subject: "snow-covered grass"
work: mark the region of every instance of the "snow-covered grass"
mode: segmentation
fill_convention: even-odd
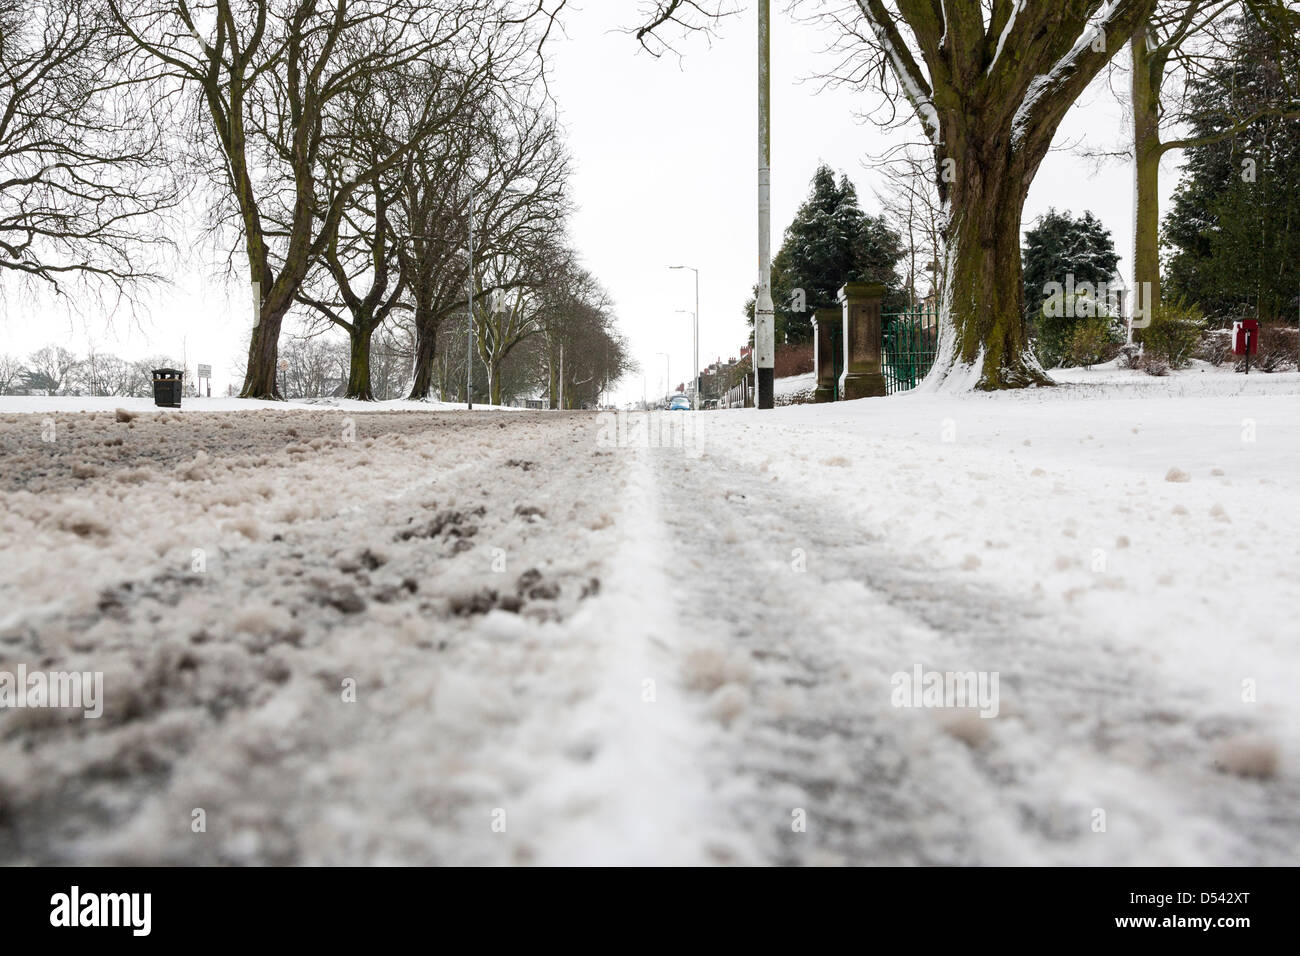
[[[1243,375],[1204,368],[1161,379],[1119,370],[1071,370],[1060,387],[999,394],[910,395],[829,405],[719,413],[708,440],[742,471],[767,475],[774,494],[821,502],[841,531],[828,537],[817,525],[780,524],[786,545],[806,551],[811,608],[828,599],[813,583],[844,560],[835,549],[869,542],[935,583],[925,602],[939,614],[969,615],[969,634],[949,633],[929,650],[974,670],[1000,670],[1013,710],[993,725],[989,753],[1024,777],[1025,793],[1003,798],[1026,814],[1059,803],[1066,787],[1087,807],[1108,808],[1134,842],[1088,839],[1087,821],[1076,815],[1067,827],[1077,838],[982,857],[1010,862],[1226,862],[1245,859],[1297,860],[1293,850],[1270,853],[1270,841],[1300,831],[1300,812],[1268,816],[1300,791],[1300,703],[1291,691],[1300,679],[1300,651],[1293,611],[1300,601],[1295,555],[1300,523],[1300,375]],[[1010,608],[1023,633],[990,640],[978,636]],[[1268,784],[1217,771],[1274,765],[1277,779]],[[932,663],[902,656],[896,669]],[[980,594],[996,612],[971,601]]]
[[[1225,396],[1239,394],[1294,394],[1300,381],[1300,375],[1293,371],[1265,373],[1255,369],[1248,374],[1235,372],[1231,363],[1215,366],[1199,360],[1192,360],[1187,368],[1162,376],[1150,376],[1143,371],[1121,368],[1117,359],[1088,369],[1077,367],[1050,370],[1049,374],[1057,382],[1065,385],[1106,386],[1115,394],[1158,394],[1193,397]]]

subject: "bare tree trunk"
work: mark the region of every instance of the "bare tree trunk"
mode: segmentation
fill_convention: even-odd
[[[1146,315],[1160,304],[1161,286],[1158,245],[1159,239],[1159,165],[1163,152],[1159,127],[1160,85],[1148,47],[1146,31],[1139,31],[1130,43],[1133,61],[1132,84],[1132,100],[1135,160],[1135,218],[1133,272],[1133,287],[1130,292],[1133,316],[1137,316],[1137,309],[1144,309]]]
[[[967,366],[977,378],[976,389],[990,390],[1052,384],[1031,352],[1024,314],[1020,224],[1032,172],[1025,169],[1024,155],[1012,155],[1003,136],[991,135],[982,140],[969,133],[948,147],[959,169],[950,188],[951,218],[947,234],[946,297],[951,323],[935,364],[947,375],[959,366]]]
[[[433,323],[425,321],[417,313],[416,322],[416,337],[413,384],[408,399],[415,401],[427,401],[432,390],[434,364],[436,357],[436,337],[437,327]]]
[[[354,323],[350,335],[350,355],[349,378],[346,395],[347,398],[369,401],[374,401],[374,396],[370,371],[371,343],[375,326],[368,322],[358,322]]]
[[[240,394],[241,398],[282,399],[278,383],[278,345],[283,317],[288,311],[287,306],[277,314],[262,313],[252,333],[250,342],[244,386]]]
[[[558,409],[558,402],[556,358],[556,350],[552,346],[549,350],[548,369],[548,407],[552,410]]]

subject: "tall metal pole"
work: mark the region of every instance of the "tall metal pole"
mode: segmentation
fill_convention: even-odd
[[[770,0],[758,0],[759,21],[758,30],[759,57],[758,72],[758,92],[759,110],[758,125],[759,147],[758,195],[759,240],[759,290],[756,302],[754,360],[756,379],[757,407],[761,409],[774,408],[774,306],[771,294],[770,209]]]
[[[694,410],[698,411],[700,407],[700,378],[698,345],[699,319],[699,269],[693,269],[695,274],[696,296],[696,306],[694,314],[694,385],[693,389],[694,397]]]
[[[474,291],[475,279],[474,256],[474,222],[475,218],[474,195],[474,185],[471,181],[469,196],[469,284],[468,297],[466,389],[467,409],[472,411],[472,365],[474,322]]]

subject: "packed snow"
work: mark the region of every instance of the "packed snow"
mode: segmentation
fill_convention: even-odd
[[[466,410],[466,404],[435,401],[395,400],[376,402],[339,398],[293,399],[282,401],[247,399],[232,397],[188,397],[183,399],[181,407],[164,409],[170,412],[226,412],[237,411],[332,410],[358,412],[389,411],[439,411]],[[26,413],[114,411],[119,408],[138,413],[159,411],[152,398],[85,396],[0,396],[0,413]],[[499,406],[475,405],[475,410],[518,410]]]
[[[242,411],[66,410],[0,411],[0,670],[103,672],[103,717],[46,708],[0,709],[0,863],[587,863],[1296,864],[1300,833],[1300,718],[1294,530],[1300,526],[1300,377],[1197,369],[1163,378],[1101,368],[1060,374],[1060,387],[990,395],[909,394],[830,405],[691,413],[386,412],[272,408]],[[898,706],[896,678],[920,670],[998,675],[996,717],[965,707]]]

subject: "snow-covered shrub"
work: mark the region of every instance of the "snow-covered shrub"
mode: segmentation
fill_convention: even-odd
[[[1166,376],[1170,373],[1170,368],[1168,364],[1162,360],[1152,357],[1148,357],[1143,360],[1142,366],[1143,370],[1149,375],[1160,377]]]
[[[1139,368],[1142,356],[1141,347],[1135,344],[1130,343],[1120,347],[1119,352],[1119,364],[1121,368],[1135,370]]]
[[[1297,330],[1293,327],[1272,323],[1260,326],[1258,354],[1252,357],[1252,368],[1256,367],[1265,372],[1275,372],[1295,368],[1297,363]]]
[[[1074,329],[1065,358],[1065,364],[1090,368],[1094,365],[1110,360],[1116,354],[1117,346],[1113,339],[1112,321],[1108,318],[1080,321]]]
[[[815,399],[815,385],[808,388],[776,395],[774,398],[774,405],[779,406],[809,404],[813,403]]]
[[[1067,367],[1086,363],[1075,358],[1074,345],[1076,336],[1083,329],[1085,338],[1099,345],[1098,339],[1110,346],[1118,346],[1123,340],[1122,320],[1113,315],[1106,300],[1080,293],[1068,300],[1051,299],[1045,302],[1036,319],[1034,330],[1034,348],[1043,367]],[[1086,364],[1094,364],[1108,359],[1099,357]],[[1084,348],[1085,357],[1095,349]]]
[[[1163,302],[1154,312],[1149,326],[1141,330],[1145,354],[1150,361],[1162,362],[1172,370],[1181,369],[1188,364],[1200,342],[1205,323],[1203,315],[1197,307],[1178,299],[1171,299]]]
[[[1209,329],[1202,338],[1194,354],[1195,358],[1206,362],[1215,367],[1219,367],[1231,357],[1231,329]]]

